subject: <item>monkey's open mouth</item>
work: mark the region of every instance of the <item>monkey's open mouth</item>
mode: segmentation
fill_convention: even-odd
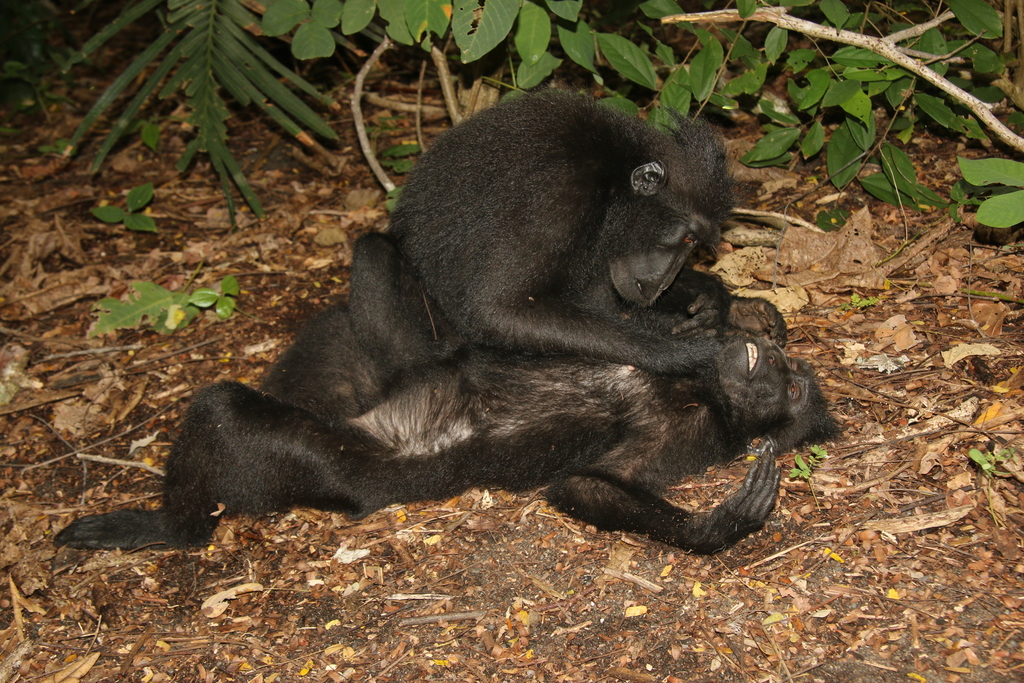
[[[751,342],[747,342],[745,345],[747,349],[748,372],[752,373],[757,363],[759,352],[757,345]]]

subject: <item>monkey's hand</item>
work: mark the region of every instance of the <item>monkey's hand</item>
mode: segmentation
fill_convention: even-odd
[[[687,318],[675,324],[671,330],[674,335],[687,336],[700,333],[707,333],[717,331],[725,313],[718,307],[718,299],[710,294],[702,292],[686,307],[685,312]]]
[[[787,328],[784,318],[773,304],[763,299],[752,297],[738,297],[734,296],[728,314],[728,321],[730,325],[743,331],[760,336],[766,336],[781,347],[785,346],[787,339]]]

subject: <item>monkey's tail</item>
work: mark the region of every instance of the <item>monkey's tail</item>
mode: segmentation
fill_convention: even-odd
[[[184,534],[182,525],[172,525],[164,509],[154,510],[120,510],[104,514],[84,517],[75,521],[55,536],[54,544],[85,549],[134,549],[153,544],[165,544],[172,547],[184,547],[202,544],[209,539],[213,528],[213,523],[204,529],[193,528],[191,534]]]

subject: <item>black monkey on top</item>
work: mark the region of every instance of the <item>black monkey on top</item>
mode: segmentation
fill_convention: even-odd
[[[512,97],[443,133],[419,160],[403,189],[388,228],[416,275],[454,329],[466,340],[516,351],[569,354],[616,363],[631,364],[653,372],[680,374],[699,369],[718,355],[719,343],[704,333],[728,322],[770,328],[774,341],[785,344],[785,324],[772,304],[756,299],[734,300],[716,278],[682,267],[694,245],[716,248],[721,226],[733,207],[733,186],[720,137],[708,125],[678,117],[670,134],[595,102],[590,96],[550,89]],[[674,283],[678,299],[689,301],[689,321],[668,337],[644,315]]]
[[[803,443],[832,438],[837,430],[809,368],[802,362],[789,359],[773,341],[742,334],[728,334],[707,373],[699,379],[651,373],[629,365],[563,355],[536,357],[472,345],[453,347],[426,334],[422,301],[415,289],[404,289],[401,260],[388,238],[372,234],[357,242],[354,266],[370,289],[353,289],[351,308],[333,307],[310,323],[269,373],[261,392],[234,382],[217,383],[196,395],[168,460],[162,509],[124,510],[78,519],[56,536],[56,543],[81,548],[133,548],[152,543],[186,546],[207,542],[222,513],[254,515],[301,506],[344,512],[357,519],[389,504],[450,497],[472,486],[494,486],[519,491],[544,485],[549,502],[569,514],[602,529],[636,532],[694,552],[710,553],[732,544],[763,525],[775,502],[780,474],[773,456]],[[674,507],[661,497],[666,485],[742,454],[754,438],[763,438],[767,452],[752,466],[740,490],[709,512],[693,514]],[[364,306],[373,304],[385,324],[363,327]]]

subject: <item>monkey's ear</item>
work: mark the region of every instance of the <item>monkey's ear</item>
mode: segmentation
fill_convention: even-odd
[[[631,177],[632,186],[634,191],[638,194],[648,196],[654,194],[664,186],[666,178],[664,166],[658,161],[654,161],[642,165],[633,170]]]

